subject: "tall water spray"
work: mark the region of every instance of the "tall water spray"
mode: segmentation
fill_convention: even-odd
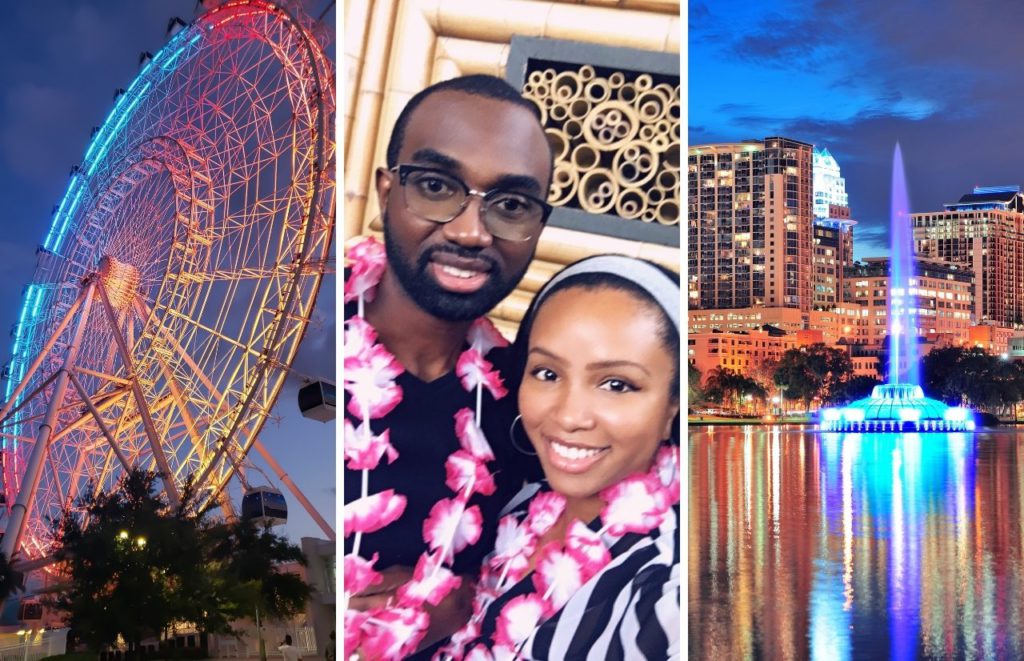
[[[822,409],[819,429],[825,431],[854,432],[930,432],[971,431],[976,428],[971,410],[961,407],[951,407],[938,400],[926,397],[920,385],[919,348],[917,340],[917,301],[910,288],[914,262],[913,232],[901,152],[898,142],[894,150],[890,225],[891,242],[889,300],[889,363],[888,383],[875,387],[870,397],[861,399],[839,408]]]
[[[890,344],[888,382],[894,384],[920,385],[920,376],[917,334],[916,301],[911,292],[910,282],[913,277],[914,254],[913,231],[909,210],[907,188],[900,145],[896,143],[893,158],[891,198],[891,235],[889,321]]]

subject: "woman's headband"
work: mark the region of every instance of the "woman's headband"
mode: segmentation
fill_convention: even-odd
[[[554,276],[537,294],[535,308],[539,308],[540,303],[558,283],[576,275],[592,273],[605,273],[620,277],[636,285],[651,296],[664,311],[675,326],[676,330],[680,333],[680,286],[653,264],[635,258],[618,255],[601,255],[581,260],[567,267]]]

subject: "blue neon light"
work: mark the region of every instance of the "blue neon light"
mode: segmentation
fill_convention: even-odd
[[[155,82],[161,80],[151,74],[155,64],[164,61],[160,68],[165,72],[178,61],[182,52],[199,41],[202,36],[202,30],[194,25],[189,38],[190,30],[184,30],[175,35],[143,68],[131,83],[125,93],[119,96],[100,129],[88,146],[83,159],[84,173],[76,172],[72,177],[44,239],[43,248],[58,255],[60,248],[85,190],[84,178],[93,174],[99,164],[106,156],[114,137],[119,133],[137,106]],[[28,337],[27,326],[37,320],[43,300],[43,289],[33,283],[27,289],[15,333],[10,366],[11,374],[5,388],[5,399],[9,399],[16,384],[23,380],[27,364]],[[7,448],[6,439],[0,439],[0,447]]]
[[[131,114],[134,109],[142,99],[146,91],[151,87],[151,83],[147,82],[140,90],[131,103],[120,116],[112,130],[108,134],[100,151],[90,165],[87,172],[88,175],[92,175],[95,169],[105,156],[111,141],[118,133]]]
[[[165,71],[180,58],[182,51],[199,41],[203,33],[198,32],[184,43],[188,31],[182,31],[177,35],[147,63],[139,74],[132,82],[126,92],[118,97],[113,108],[87,149],[83,161],[86,167],[86,176],[91,176],[107,154],[114,137],[118,134],[139,103],[152,86],[153,80],[147,80],[155,64],[167,59],[160,68]],[[75,176],[66,192],[43,245],[48,250],[57,254],[81,198],[81,189],[79,177]]]
[[[63,238],[67,230],[70,220],[73,216],[81,197],[83,189],[81,186],[78,186],[74,197],[67,211],[64,215],[64,219],[58,234],[52,245],[45,246],[53,252],[57,253]],[[79,183],[77,178],[74,183]],[[69,193],[73,190],[69,187]]]
[[[24,376],[26,368],[26,362],[20,353],[23,349],[23,343],[25,336],[26,321],[33,322],[38,318],[41,302],[42,290],[38,285],[32,284],[26,289],[25,303],[21,311],[18,323],[15,329],[15,336],[11,364],[11,377],[8,381],[5,390],[5,400],[9,399],[16,383],[20,383]],[[13,431],[15,436],[19,433],[20,425],[16,425]],[[0,446],[6,449],[7,445],[5,437]],[[12,442],[12,448],[17,449],[17,440]],[[17,401],[22,401],[24,394]]]

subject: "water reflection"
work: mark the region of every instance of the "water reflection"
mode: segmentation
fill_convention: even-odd
[[[1024,658],[1024,563],[1021,558],[1024,467],[1020,450],[1024,434],[1011,432],[966,434],[821,434],[799,428],[758,428],[690,427],[689,580],[690,657],[703,659],[774,658]]]

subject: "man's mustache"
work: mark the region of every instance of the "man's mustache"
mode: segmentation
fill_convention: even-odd
[[[435,254],[442,253],[451,254],[466,259],[473,259],[483,261],[487,263],[492,274],[499,273],[500,269],[498,261],[489,255],[483,252],[483,249],[473,249],[453,244],[441,244],[432,246],[422,253],[418,261],[420,269],[425,269],[427,265]]]

